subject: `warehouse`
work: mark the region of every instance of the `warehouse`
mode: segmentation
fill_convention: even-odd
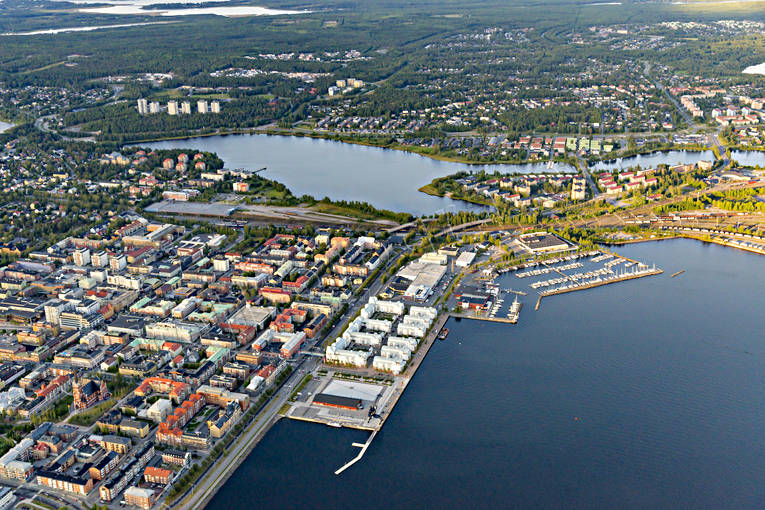
[[[573,250],[576,248],[572,244],[552,234],[544,232],[534,232],[519,236],[517,240],[518,244],[528,252],[533,254],[544,253],[553,253]]]
[[[461,267],[463,268],[467,267],[472,263],[476,256],[475,252],[464,252],[460,254],[455,263],[457,267]]]
[[[363,404],[361,399],[320,393],[314,397],[313,403],[325,406],[353,410],[358,410],[362,408]]]
[[[410,283],[404,292],[405,298],[416,301],[423,301],[428,298],[446,273],[448,267],[439,264],[425,263],[418,261],[414,261],[403,268],[397,273],[397,277],[403,278]]]

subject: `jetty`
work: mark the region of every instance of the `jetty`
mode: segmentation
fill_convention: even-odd
[[[365,443],[352,443],[352,446],[361,448],[357,456],[352,459],[344,465],[336,470],[334,473],[336,476],[340,474],[347,469],[357,462],[361,460],[377,433],[375,429]]]
[[[578,283],[574,285],[543,291],[540,295],[540,301],[542,296],[543,297],[589,289],[609,284],[655,275],[662,274],[663,270],[656,268],[652,268],[615,276],[605,279],[592,281],[584,283]]]

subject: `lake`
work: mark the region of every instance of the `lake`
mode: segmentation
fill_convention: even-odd
[[[552,170],[543,164],[473,166],[461,163],[445,162],[407,152],[304,137],[257,135],[228,135],[141,144],[156,149],[186,148],[217,153],[229,168],[269,168],[260,175],[283,183],[297,196],[308,194],[320,199],[327,196],[333,199],[356,200],[368,202],[380,208],[422,215],[461,210],[483,211],[485,207],[428,195],[417,190],[435,178],[463,171],[477,171],[483,169],[508,173],[532,173],[574,171],[570,165],[556,164]]]
[[[701,508],[720,509],[761,508],[765,499],[765,433],[765,340],[762,333],[761,311],[765,305],[765,274],[761,256],[686,239],[624,246],[617,252],[664,268],[665,274],[544,299],[538,312],[533,309],[535,298],[528,295],[517,326],[451,319],[449,339],[435,344],[394,411],[362,460],[337,477],[332,473],[359,451],[350,444],[365,438],[366,433],[282,420],[267,435],[209,504],[209,510],[243,509],[252,507],[335,508]],[[519,289],[521,280],[509,273],[499,285]],[[683,269],[687,272],[673,279],[668,275]]]
[[[78,12],[93,14],[128,15],[142,15],[140,14],[167,16],[214,15],[229,17],[238,16],[268,16],[294,14],[304,14],[312,12],[304,10],[299,11],[274,9],[264,7],[247,5],[233,5],[189,7],[182,6],[196,3],[184,0],[53,0],[62,1],[79,5],[97,5],[98,7],[79,8]],[[203,3],[211,3],[228,4],[230,0],[208,0]],[[168,8],[153,9],[158,5]],[[179,8],[170,8],[174,3]]]
[[[160,22],[150,22],[108,25],[101,25],[78,27],[59,28],[51,29],[45,29],[23,32],[9,32],[0,34],[3,36],[25,36],[48,35],[53,35],[61,33],[78,32],[85,32],[99,30],[122,28],[131,28],[131,27],[167,24],[176,23],[173,21],[162,21]]]
[[[731,151],[731,158],[743,166],[754,167],[758,166],[763,167],[765,166],[765,152],[759,151],[747,151],[737,150],[735,151]]]
[[[619,158],[609,161],[601,161],[591,166],[591,170],[602,171],[609,171],[626,169],[630,167],[641,166],[641,168],[654,168],[659,165],[663,164],[671,166],[681,164],[693,164],[703,160],[710,161],[714,161],[715,157],[713,151],[686,151],[675,150],[663,152],[659,151],[625,158]]]

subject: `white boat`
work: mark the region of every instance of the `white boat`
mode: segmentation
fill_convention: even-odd
[[[507,316],[509,320],[513,323],[517,323],[519,316],[520,311],[522,307],[522,303],[516,297],[511,305],[509,312]]]

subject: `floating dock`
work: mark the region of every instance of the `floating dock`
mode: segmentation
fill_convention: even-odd
[[[673,278],[685,272],[685,270],[681,270],[671,275],[672,279]]]

